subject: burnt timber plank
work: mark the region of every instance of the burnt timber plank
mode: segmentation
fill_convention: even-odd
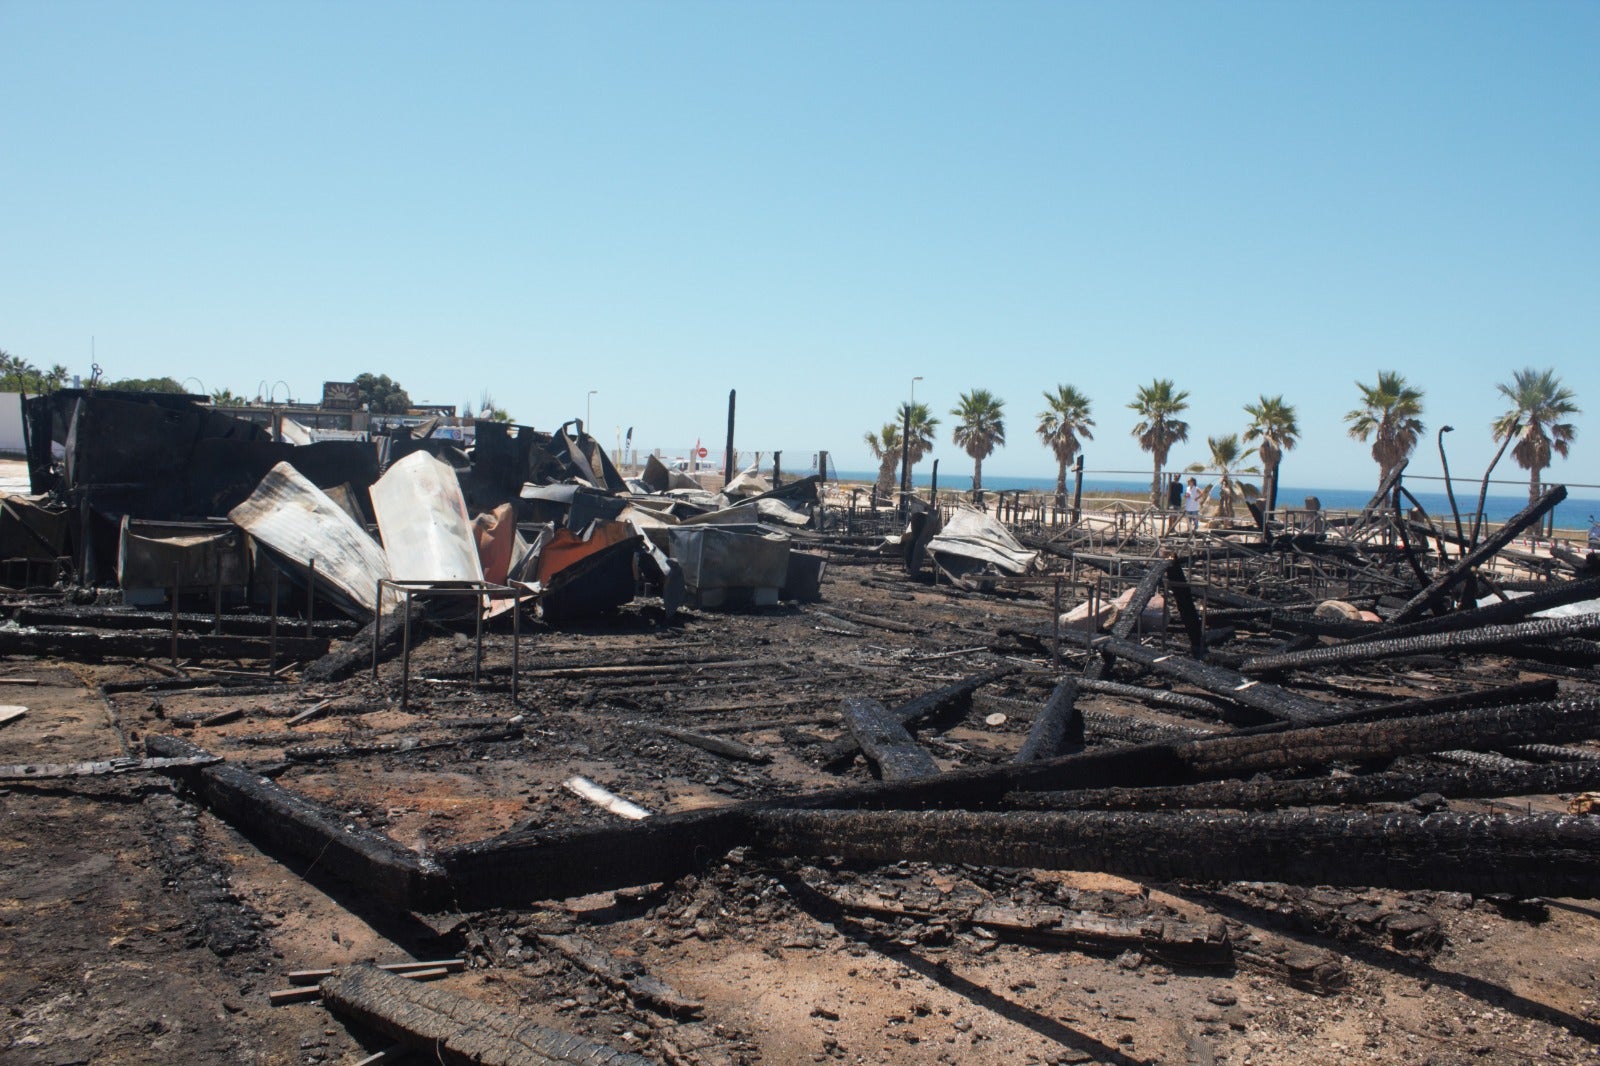
[[[939,775],[939,768],[930,754],[918,746],[905,727],[878,701],[863,697],[849,697],[841,702],[841,715],[845,725],[865,755],[878,769],[880,777],[886,781],[899,781]]]
[[[648,1059],[508,1015],[479,1002],[434,986],[423,985],[374,967],[361,964],[322,981],[320,986],[324,1004],[334,1012],[403,1042],[431,1061],[479,1066],[651,1066]]]
[[[837,856],[851,861],[960,863],[1054,870],[1090,870],[1143,880],[1270,881],[1600,899],[1600,822],[1586,816],[1552,815],[1519,816],[1393,813],[1382,815],[1293,811],[1249,812],[1025,812],[805,810],[791,809],[756,812],[756,846],[768,854],[788,856]]]

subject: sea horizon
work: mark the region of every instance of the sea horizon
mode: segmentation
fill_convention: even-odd
[[[1302,506],[1306,497],[1315,496],[1325,511],[1359,510],[1369,502],[1376,489],[1341,489],[1284,485],[1278,491],[1278,508]],[[1591,495],[1570,494],[1554,510],[1554,528],[1566,530],[1587,530],[1593,516],[1600,519],[1600,493],[1590,489]],[[1504,482],[1491,482],[1491,491],[1484,501],[1485,521],[1503,522],[1527,506],[1526,482],[1521,493],[1494,490]],[[1056,477],[1026,477],[985,474],[983,488],[988,491],[1054,492]],[[1149,496],[1150,478],[1084,477],[1084,492],[1115,493]],[[1443,489],[1420,489],[1410,482],[1406,486],[1430,516],[1451,516],[1450,502]],[[1456,503],[1465,519],[1475,510],[1480,482],[1455,481]],[[939,484],[940,491],[971,492],[971,474],[940,473]],[[841,480],[873,482],[876,478],[876,471],[836,470],[832,474]],[[927,489],[931,484],[931,472],[913,471],[913,487]],[[1194,474],[1201,484],[1216,481],[1216,474]],[[1067,488],[1070,494],[1074,482],[1069,472]],[[1437,478],[1417,479],[1437,483]],[[1546,487],[1562,482],[1550,481]]]

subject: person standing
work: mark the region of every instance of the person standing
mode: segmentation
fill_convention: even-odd
[[[1185,516],[1188,521],[1189,532],[1197,532],[1200,507],[1203,496],[1197,485],[1196,479],[1191,476],[1187,482],[1187,487],[1183,497],[1183,505]]]

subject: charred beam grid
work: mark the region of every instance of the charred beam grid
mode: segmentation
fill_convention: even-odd
[[[1411,621],[1436,608],[1450,589],[1460,582],[1473,570],[1510,543],[1524,530],[1537,522],[1568,495],[1565,485],[1557,485],[1550,488],[1535,501],[1514,516],[1464,555],[1403,606],[1391,620],[1397,624]]]
[[[221,764],[174,767],[170,772],[190,787],[210,810],[241,830],[395,904],[412,907],[431,898],[438,887],[438,871],[431,862],[383,834],[350,830],[340,812],[290,791],[237,765]],[[211,754],[179,737],[158,734],[145,737],[146,752],[153,758],[200,759]]]
[[[1522,645],[1568,637],[1600,634],[1600,613],[1560,618],[1536,619],[1525,622],[1404,638],[1376,639],[1251,658],[1242,663],[1244,673],[1261,674],[1297,669],[1315,668],[1410,655],[1493,650],[1515,651]]]
[[[1560,742],[1586,738],[1600,733],[1600,700],[1570,700],[1389,721],[1280,729],[1089,752],[1041,762],[947,772],[937,777],[826,791],[792,798],[657,816],[628,826],[520,831],[438,853],[460,907],[511,905],[673,879],[763,834],[757,815],[785,809],[980,807],[999,805],[1011,791],[1172,785],[1344,761],[1392,758],[1467,747]]]
[[[1453,814],[1353,814],[1341,812],[1034,812],[767,810],[753,814],[759,848],[770,855],[834,855],[851,861],[960,863],[1053,870],[1089,870],[1142,880],[1273,881],[1600,899],[1600,823],[1586,816],[1540,815],[1514,817]]]

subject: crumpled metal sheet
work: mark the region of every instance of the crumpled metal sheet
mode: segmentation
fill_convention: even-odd
[[[994,566],[998,571],[1015,576],[1025,575],[1035,566],[1039,552],[1024,548],[999,521],[986,513],[964,507],[955,511],[938,534],[928,541],[927,550],[936,555],[949,555]]]
[[[342,508],[287,462],[279,462],[267,473],[250,497],[230,511],[227,517],[288,562],[307,570],[314,559],[319,581],[335,589],[354,606],[369,614],[374,612],[377,581],[391,574],[384,551]],[[385,594],[386,609],[395,603],[393,594]]]
[[[418,450],[395,463],[369,490],[390,570],[397,579],[436,582],[484,580],[484,575],[461,489],[453,467]]]

